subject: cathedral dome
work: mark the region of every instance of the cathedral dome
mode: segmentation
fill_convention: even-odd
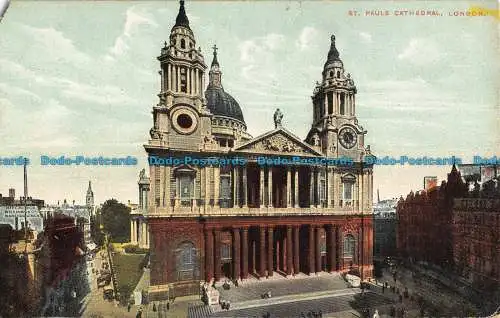
[[[245,124],[242,111],[237,101],[229,94],[224,91],[222,87],[215,87],[209,85],[205,93],[207,104],[208,109],[216,116],[222,116],[232,118],[240,121]]]
[[[205,92],[205,97],[207,101],[207,106],[211,113],[217,116],[232,118],[245,124],[243,114],[239,104],[231,95],[224,91],[222,84],[222,74],[219,63],[217,59],[217,47],[214,45],[214,55],[209,74],[209,84]]]

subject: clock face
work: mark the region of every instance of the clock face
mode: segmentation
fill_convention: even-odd
[[[350,127],[346,127],[341,130],[339,134],[339,139],[340,143],[344,148],[348,149],[352,148],[356,145],[357,141],[357,135],[355,131]]]

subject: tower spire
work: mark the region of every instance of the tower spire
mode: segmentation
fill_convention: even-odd
[[[332,35],[331,38],[331,44],[330,49],[328,53],[328,56],[326,64],[328,64],[338,60],[340,60],[338,51],[335,44],[335,35]]]
[[[181,26],[190,29],[189,25],[189,21],[185,11],[184,2],[184,0],[180,0],[180,5],[179,10],[174,27]]]
[[[209,87],[216,88],[222,88],[221,80],[222,72],[220,71],[220,67],[219,63],[217,59],[217,52],[218,48],[215,44],[212,48],[213,48],[213,59],[211,64],[211,68],[209,72]]]

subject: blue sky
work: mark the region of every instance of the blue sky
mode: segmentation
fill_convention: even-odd
[[[311,95],[316,81],[321,79],[321,73],[330,44],[330,35],[335,34],[341,59],[357,85],[357,116],[362,126],[369,131],[366,140],[375,155],[443,156],[458,155],[469,161],[474,154],[493,155],[499,146],[498,21],[492,17],[451,17],[448,12],[463,11],[472,6],[497,7],[496,1],[469,2],[465,1],[406,2],[288,1],[187,1],[186,8],[192,29],[208,65],[212,58],[211,46],[219,46],[218,57],[223,73],[223,87],[239,101],[250,133],[255,136],[273,128],[272,114],[278,106],[284,113],[284,126],[304,138],[311,124],[312,116]],[[40,155],[78,155],[137,156],[140,160],[138,167],[40,167],[37,163],[29,167],[30,195],[52,202],[63,200],[83,202],[88,181],[92,180],[97,203],[113,197],[123,201],[137,201],[137,175],[146,164],[144,148],[152,123],[151,108],[156,102],[160,83],[157,56],[173,25],[178,9],[178,1],[44,2],[13,1],[0,27],[0,157],[27,155],[37,162]],[[443,179],[450,167],[376,167],[374,180],[383,197],[392,197],[422,188],[424,175],[435,175]],[[0,193],[6,195],[10,186],[22,190],[22,167],[0,167]],[[365,10],[388,10],[392,12],[397,9],[439,10],[444,16],[364,16]],[[362,16],[349,16],[348,10],[357,9]]]

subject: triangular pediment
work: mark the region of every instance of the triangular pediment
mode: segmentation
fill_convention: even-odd
[[[296,136],[287,130],[281,127],[254,138],[235,149],[236,152],[257,153],[279,154],[286,155],[298,155],[321,156],[323,155],[301,140]]]

